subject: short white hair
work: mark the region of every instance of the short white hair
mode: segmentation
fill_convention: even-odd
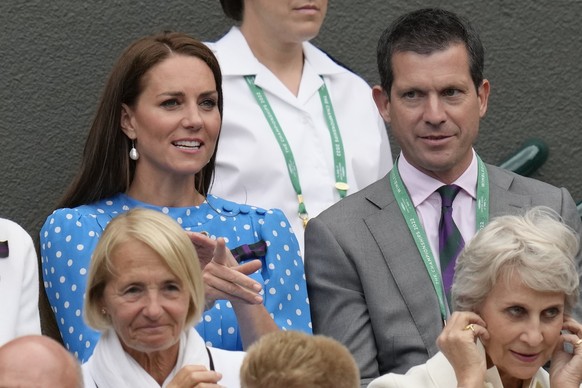
[[[565,313],[569,314],[577,302],[579,293],[579,277],[574,260],[579,250],[579,238],[575,232],[561,220],[560,216],[552,209],[540,206],[532,208],[522,215],[506,215],[495,218],[479,232],[475,236],[467,245],[457,260],[452,289],[452,303],[455,311],[476,311],[483,302],[497,281],[509,279],[516,272],[526,286],[539,292],[563,292],[565,296]]]

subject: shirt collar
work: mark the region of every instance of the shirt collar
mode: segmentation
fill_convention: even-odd
[[[398,167],[401,178],[407,189],[415,208],[422,203],[440,187],[444,185],[442,182],[422,172],[408,162],[401,152],[398,161]],[[474,199],[476,199],[476,187],[478,172],[478,166],[475,152],[473,149],[471,164],[454,183],[460,187]]]
[[[239,27],[233,26],[227,34],[217,42],[213,43],[207,43],[219,60],[223,77],[232,76],[259,75],[266,68],[255,58],[243,35]],[[303,42],[303,50],[305,59],[318,75],[327,75],[345,73],[349,71],[335,62],[327,55],[309,42]]]

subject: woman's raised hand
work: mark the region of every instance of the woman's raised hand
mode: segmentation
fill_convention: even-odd
[[[574,387],[578,388],[582,383],[582,325],[571,318],[566,318],[563,325],[563,329],[569,333],[562,333],[561,337],[557,344],[551,359],[550,374],[550,382],[552,387],[558,387],[565,388]],[[572,345],[572,352],[568,351],[564,347],[565,342]]]
[[[458,386],[463,388],[474,387],[483,387],[486,372],[487,368],[485,355],[480,352],[476,343],[478,339],[488,340],[489,336],[485,323],[477,314],[470,312],[454,312],[451,316],[443,330],[437,339],[437,345],[441,351],[446,357],[452,366],[456,375]]]
[[[248,276],[260,269],[262,264],[260,260],[253,260],[244,264],[238,264],[230,251],[226,246],[224,239],[220,238],[214,240],[203,234],[199,233],[187,232],[197,251],[202,269],[203,280],[205,285],[205,305],[207,309],[211,307],[217,299],[225,299],[235,303],[260,304],[263,302],[263,297],[259,294],[262,289],[260,284]]]

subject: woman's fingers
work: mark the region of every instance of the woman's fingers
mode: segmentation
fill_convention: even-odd
[[[207,236],[206,234],[193,232],[186,232],[188,236],[192,242],[196,250],[202,269],[213,259],[214,253],[216,246],[216,241]]]
[[[168,388],[197,387],[197,388],[210,387],[221,387],[218,384],[222,377],[221,373],[208,370],[204,365],[186,365],[180,369],[176,375],[168,385]]]
[[[214,256],[212,260],[213,261],[219,264],[224,265],[229,267],[233,267],[238,265],[238,263],[234,257],[231,252],[226,246],[225,240],[222,238],[216,239],[216,246],[214,252]]]
[[[204,234],[191,232],[187,232],[197,251],[203,272],[203,278],[205,285],[206,297],[206,305],[209,309],[216,299],[226,299],[232,302],[242,302],[250,304],[259,304],[263,302],[263,297],[259,294],[262,289],[261,284],[247,276],[259,270],[262,265],[260,260],[253,260],[243,264],[238,264],[231,252],[226,246],[225,240],[221,238],[214,240]]]
[[[570,317],[564,320],[563,327],[564,330],[567,330],[573,334],[577,335],[578,337],[582,338],[582,325],[572,318]]]
[[[258,259],[239,266],[231,268],[212,262],[208,265],[203,272],[203,279],[206,287],[207,301],[207,306],[210,298],[213,301],[217,299],[226,299],[235,302],[243,302],[251,304],[258,304],[263,302],[263,297],[259,294],[262,289],[261,285],[246,274],[255,273],[261,267],[261,263]]]
[[[489,338],[489,334],[486,328],[486,324],[479,315],[471,312],[455,312],[450,317],[437,340],[437,345],[451,362],[451,356],[457,357],[459,355],[466,354],[460,358],[470,355],[474,363],[480,360],[476,353],[477,349],[475,345],[478,338],[486,342]],[[454,360],[458,363],[462,362]]]
[[[437,339],[437,345],[445,356],[452,366],[460,386],[465,385],[469,386],[476,382],[478,386],[483,383],[486,368],[486,361],[484,355],[481,354],[476,343],[477,338],[488,336],[484,321],[476,314],[471,312],[456,312],[452,314],[443,330]]]
[[[485,336],[488,340],[488,333],[486,329],[486,324],[480,316],[472,312],[454,312],[450,317],[443,331],[445,334],[469,336],[473,336],[475,338]]]
[[[212,261],[214,261],[220,264],[232,267],[238,265],[236,260],[226,245],[225,239],[221,238],[214,240],[202,233],[186,232],[193,244],[197,252],[200,263],[202,268]]]
[[[262,265],[261,261],[257,259],[258,260],[253,260],[243,264],[230,268],[233,270],[245,275],[249,275],[261,269]],[[260,291],[260,284],[251,279],[249,280],[253,282],[259,286],[258,291]]]

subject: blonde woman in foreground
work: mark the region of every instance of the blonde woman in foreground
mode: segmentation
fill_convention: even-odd
[[[207,347],[204,340],[192,326],[199,321],[204,308],[204,285],[196,251],[188,236],[179,225],[168,216],[155,210],[137,208],[118,216],[109,223],[94,251],[89,272],[84,311],[87,323],[102,333],[91,358],[83,366],[85,386],[104,388],[137,387],[143,388],[220,387],[239,388],[238,373],[245,353]]]

